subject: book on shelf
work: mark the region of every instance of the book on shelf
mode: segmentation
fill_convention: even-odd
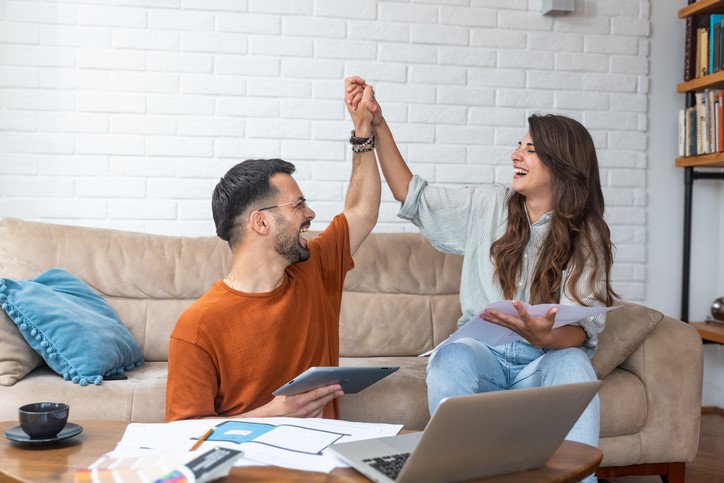
[[[686,113],[686,109],[680,109],[679,113],[678,126],[678,151],[677,156],[681,157],[686,155],[686,149],[685,145],[686,141],[686,123],[685,119]]]
[[[718,22],[712,24],[710,31],[710,45],[712,46],[710,49],[710,57],[709,64],[711,73],[715,73],[721,70],[720,59],[720,49],[721,27],[720,23]]]
[[[708,32],[706,28],[700,27],[697,30],[696,61],[696,78],[702,77],[708,74]]]
[[[717,94],[714,89],[709,89],[705,91],[705,107],[706,111],[705,116],[705,124],[704,128],[706,128],[705,145],[704,153],[710,153],[715,152],[717,147],[716,140],[716,113],[717,111],[716,106],[718,102]]]
[[[709,74],[721,71],[720,58],[720,46],[721,38],[720,34],[721,23],[724,19],[724,14],[712,14],[709,16],[708,41],[709,46],[708,51],[709,57],[707,70]]]
[[[718,107],[719,103],[719,99],[717,94],[712,91],[712,98],[710,102],[711,108],[710,115],[711,121],[709,125],[710,131],[710,141],[709,152],[711,153],[718,152],[718,130],[719,120],[717,115],[719,111]]]
[[[718,90],[717,95],[717,107],[716,116],[717,127],[716,129],[717,135],[716,152],[724,152],[724,90]]]
[[[685,117],[686,124],[685,128],[686,136],[686,156],[692,156],[697,154],[696,111],[695,105],[690,107],[686,108],[686,119]]]
[[[724,152],[724,89],[704,89],[706,90],[694,93],[694,104],[684,109],[679,112],[678,148],[680,156],[692,156],[720,152]]]
[[[696,137],[696,147],[695,154],[706,154],[708,130],[706,128],[706,119],[707,115],[706,102],[706,97],[704,92],[698,92],[695,94],[696,102],[695,106],[696,114],[696,122],[695,131]]]
[[[724,70],[724,18],[716,24],[720,33],[717,46],[717,51],[715,54],[715,63],[720,67],[714,71],[716,72]]]
[[[690,81],[696,77],[696,64],[695,60],[696,50],[696,33],[695,18],[691,16],[686,18],[685,48],[684,51],[684,81]]]

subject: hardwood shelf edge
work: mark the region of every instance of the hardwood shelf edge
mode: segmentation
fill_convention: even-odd
[[[691,322],[690,324],[698,331],[703,340],[705,340],[713,342],[724,343],[724,323],[708,322]]]
[[[694,15],[713,12],[717,7],[724,7],[724,1],[720,0],[699,0],[695,2],[680,9],[677,16],[681,19]]]
[[[703,90],[703,89],[720,87],[724,86],[724,71],[720,71],[677,84],[677,93],[684,93]]]
[[[701,410],[702,415],[709,414],[716,414],[720,416],[724,417],[724,409],[721,408],[717,406],[702,406],[702,412]]]
[[[690,167],[713,168],[724,168],[724,152],[717,152],[719,153],[714,153],[702,155],[677,157],[674,164],[678,167]]]

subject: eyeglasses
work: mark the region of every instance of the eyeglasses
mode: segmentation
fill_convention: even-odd
[[[293,208],[310,209],[306,202],[306,198],[301,198],[301,199],[285,203],[258,209],[257,211],[263,211],[281,207],[284,206],[293,205]]]

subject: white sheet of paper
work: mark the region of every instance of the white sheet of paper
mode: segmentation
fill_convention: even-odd
[[[432,350],[421,354],[420,357],[431,355],[442,347],[459,339],[468,337],[485,342],[491,346],[502,345],[513,341],[522,339],[518,334],[504,327],[483,320],[480,315],[489,309],[493,309],[506,315],[519,316],[511,300],[492,302],[467,322],[448,338]],[[532,305],[522,302],[521,303],[526,310],[532,317],[544,317],[552,307],[556,307],[558,311],[555,316],[554,327],[555,328],[615,309],[619,306],[605,307],[587,307],[556,304],[546,304]]]
[[[396,435],[402,429],[402,425],[351,422],[318,418],[244,418],[243,422],[277,425],[289,425],[295,428],[281,426],[282,431],[271,431],[262,436],[265,442],[274,444],[278,447],[253,442],[235,443],[220,441],[205,441],[196,449],[199,453],[217,446],[244,450],[244,456],[235,462],[234,466],[247,466],[272,465],[307,471],[330,472],[337,466],[349,466],[326,449],[320,454],[307,454],[299,452],[299,437],[306,438],[318,448],[327,448],[332,438],[320,438],[318,431],[325,431],[344,434],[341,438],[335,437],[333,442],[340,442]],[[129,424],[121,440],[110,456],[136,456],[149,452],[188,451],[198,437],[204,434],[206,430],[230,419],[202,419],[178,421],[167,423],[133,423]],[[316,431],[308,431],[307,435],[303,434],[305,428]]]

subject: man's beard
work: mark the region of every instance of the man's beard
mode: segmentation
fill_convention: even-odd
[[[305,247],[301,246],[299,242],[299,236],[300,230],[293,231],[290,223],[282,217],[274,217],[280,229],[275,236],[275,242],[274,246],[277,253],[283,257],[291,264],[305,261],[309,258],[310,254],[309,250]]]

